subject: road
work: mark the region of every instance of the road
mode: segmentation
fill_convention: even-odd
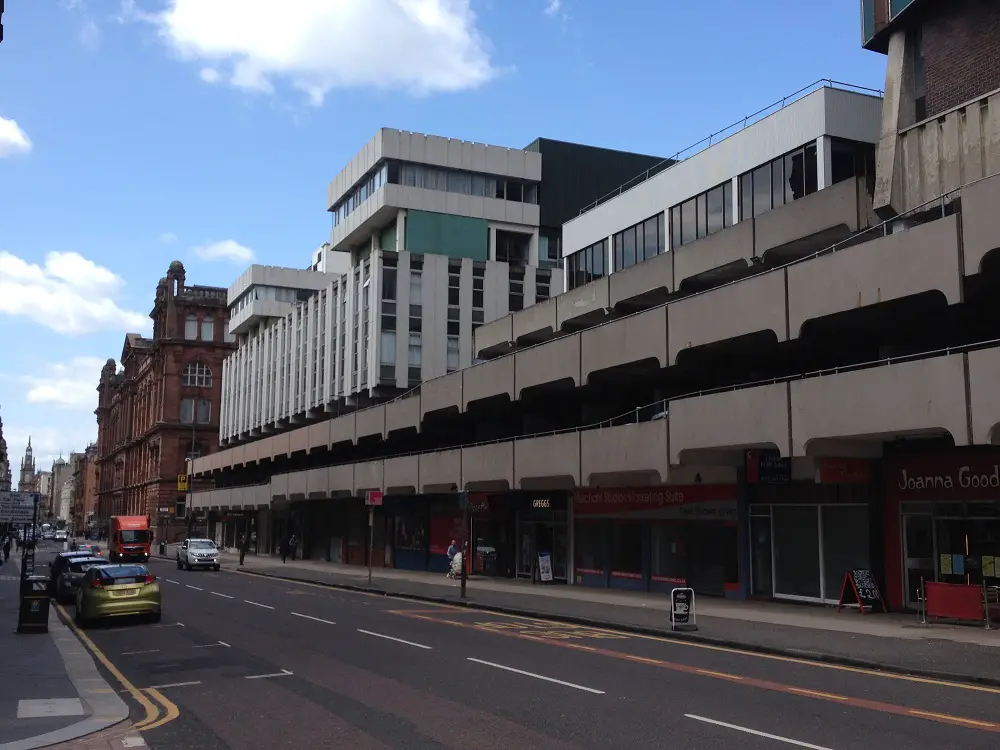
[[[1000,689],[954,685],[677,642],[342,591],[233,572],[185,572],[162,560],[150,563],[163,588],[164,616],[160,625],[125,622],[88,629],[85,635],[122,684],[123,694],[138,693],[143,702],[133,701],[135,722],[148,715],[142,737],[153,750],[245,748],[547,748],[755,748],[799,747],[838,750],[869,748],[875,743],[896,748],[985,750],[1000,747]]]

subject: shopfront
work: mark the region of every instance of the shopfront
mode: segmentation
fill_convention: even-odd
[[[817,459],[816,476],[812,481],[788,481],[784,483],[748,483],[749,521],[750,597],[822,603],[838,603],[845,574],[852,569],[871,569],[880,556],[877,535],[872,530],[878,528],[878,506],[871,462],[849,459]]]
[[[898,454],[886,458],[884,466],[885,488],[886,600],[891,608],[917,608],[921,580],[974,585],[1000,585],[1000,451],[994,448],[969,448],[934,454]]]
[[[739,596],[739,567],[737,497],[737,485],[697,485],[579,489],[573,494],[575,583],[591,586],[667,592],[677,586],[689,586],[700,594]]]
[[[568,581],[569,548],[568,504],[570,496],[565,491],[537,492],[512,491],[505,493],[470,493],[471,537],[475,543],[471,573],[492,576],[537,579],[538,555],[549,555],[552,562],[553,580],[564,582]]]

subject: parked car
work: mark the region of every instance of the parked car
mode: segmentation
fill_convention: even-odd
[[[194,568],[211,568],[216,571],[220,570],[219,551],[214,541],[207,539],[186,539],[177,552],[176,559],[177,569],[185,568],[190,571]]]
[[[162,608],[160,587],[156,578],[144,564],[107,564],[88,568],[76,592],[76,607],[75,618],[78,625],[85,627],[100,619],[132,615],[145,617],[154,622],[160,622]]]
[[[55,556],[49,564],[50,569],[49,578],[49,592],[52,596],[56,595],[57,589],[57,583],[60,577],[72,560],[77,559],[89,558],[97,556],[88,551],[72,551],[70,552],[63,552]]]
[[[91,568],[97,566],[103,566],[108,564],[106,560],[100,557],[72,557],[63,565],[63,569],[56,581],[54,595],[57,602],[64,603],[75,601],[75,595],[84,578],[87,571]]]

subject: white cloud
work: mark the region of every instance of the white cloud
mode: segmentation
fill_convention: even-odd
[[[33,146],[31,141],[15,120],[0,117],[0,158],[6,157],[18,154],[30,152]]]
[[[106,360],[94,357],[80,356],[65,362],[53,364],[45,375],[24,375],[19,379],[30,387],[25,397],[29,403],[40,404],[51,404],[55,406],[92,412],[97,407],[97,396],[96,387]]]
[[[58,333],[77,334],[106,330],[144,331],[151,325],[147,315],[119,307],[115,299],[125,283],[118,275],[74,252],[52,252],[47,254],[43,266],[32,264],[8,252],[0,250],[0,313],[27,318]]]
[[[544,13],[549,16],[553,16],[557,15],[560,11],[562,7],[562,0],[548,0]]]
[[[417,94],[458,91],[478,87],[496,74],[490,59],[489,43],[480,32],[469,0],[298,0],[277,6],[272,0],[169,0],[164,11],[154,14],[137,9],[134,0],[124,0],[121,18],[154,23],[165,42],[183,58],[210,64],[201,71],[214,70],[223,81],[240,88],[271,93],[277,80],[285,80],[306,94],[314,105],[320,104],[331,89],[351,87],[401,88]]]
[[[253,261],[255,255],[253,250],[230,239],[210,243],[194,248],[195,254],[201,259],[206,261],[223,260],[228,260],[239,263],[248,263]]]
[[[160,243],[165,244],[172,244],[176,243],[178,239],[175,233],[169,232],[164,232],[160,234],[158,239]]]
[[[79,38],[82,45],[89,51],[95,51],[100,47],[101,37],[101,32],[97,25],[93,19],[87,19],[81,27],[79,34]]]
[[[219,71],[214,68],[209,67],[205,67],[200,70],[200,77],[202,81],[211,84],[219,82],[221,78]]]

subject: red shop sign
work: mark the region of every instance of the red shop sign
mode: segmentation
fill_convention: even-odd
[[[887,459],[885,463],[886,494],[900,501],[921,500],[991,500],[1000,499],[1000,457],[996,454],[959,453],[952,455],[906,456]]]
[[[625,512],[648,511],[695,503],[718,501],[736,501],[738,496],[737,485],[698,485],[685,485],[623,488],[582,488],[574,491],[573,504],[575,515],[598,515]]]
[[[826,484],[866,484],[871,482],[873,473],[871,460],[848,458],[829,458],[825,457],[817,459],[816,470],[816,482]]]

